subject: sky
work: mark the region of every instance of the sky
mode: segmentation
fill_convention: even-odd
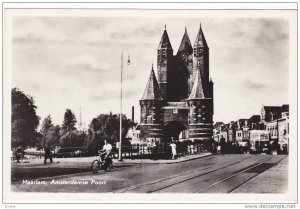
[[[43,119],[50,114],[55,124],[62,124],[65,110],[69,107],[75,114],[78,121],[81,107],[82,121],[87,126],[93,118],[102,113],[120,113],[120,91],[121,53],[124,49],[123,94],[123,113],[131,118],[131,106],[135,106],[135,120],[139,123],[140,111],[139,100],[142,96],[151,70],[152,62],[157,75],[156,59],[158,46],[165,24],[175,55],[177,51],[186,25],[188,34],[193,45],[201,22],[202,28],[209,47],[210,57],[210,76],[214,83],[214,121],[228,122],[242,118],[249,118],[254,114],[260,114],[261,105],[280,105],[289,103],[288,93],[289,89],[289,21],[282,18],[171,18],[165,18],[85,17],[41,17],[32,15],[24,17],[14,17],[12,25],[12,88],[17,87],[26,93],[34,97],[38,115]],[[126,65],[128,51],[130,55],[131,65]]]

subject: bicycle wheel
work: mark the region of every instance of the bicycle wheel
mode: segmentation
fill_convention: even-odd
[[[94,160],[91,165],[91,170],[93,173],[97,173],[99,169],[100,165],[100,164],[99,160]]]
[[[112,162],[110,162],[106,167],[105,171],[107,172],[111,171],[111,170],[113,166]]]

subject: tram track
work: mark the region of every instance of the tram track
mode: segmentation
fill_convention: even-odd
[[[255,169],[262,172],[252,172],[251,177],[240,183],[233,188],[229,189],[228,193],[232,192],[237,188],[261,173],[268,169],[270,165],[272,167],[278,163],[286,157],[281,158],[277,163],[271,164],[269,163],[266,167],[267,162],[271,160],[274,156],[266,156],[262,159],[260,158],[260,162],[256,162],[254,158],[259,158],[255,156],[249,156],[249,157],[217,168],[217,169],[210,170],[204,173],[202,168],[181,174],[175,175],[169,177],[146,183],[122,190],[117,192],[128,192],[137,193],[141,192],[148,193],[154,193],[158,192],[172,191],[172,187],[175,190],[181,186],[184,187],[184,185],[191,183],[199,178],[207,175],[214,174],[218,172],[223,170],[232,168],[236,166],[237,164],[241,164],[245,161],[250,159],[254,160],[254,162],[247,162],[251,164],[243,168],[235,170],[232,175],[227,176],[199,190],[193,192],[199,193],[214,192],[217,187],[221,184],[225,184],[229,181],[236,177],[240,176],[242,174],[253,171]],[[219,163],[224,165],[224,162]],[[209,168],[204,169],[204,170],[208,170]]]
[[[266,157],[262,159],[260,163],[255,163],[239,171],[235,171],[232,175],[225,177],[218,181],[213,183],[208,186],[197,191],[193,191],[196,193],[225,193],[220,191],[225,190],[227,194],[228,193],[232,192],[236,189],[241,186],[245,183],[252,179],[256,176],[268,169],[260,169],[263,171],[255,173],[253,173],[247,180],[237,184],[237,185],[232,188],[228,189],[227,187],[229,187],[233,185],[233,179],[238,177],[241,175],[251,171],[251,170],[258,169],[265,165],[266,163],[272,159],[272,156],[266,156]],[[200,176],[196,176],[193,178],[187,179],[184,181],[179,182],[176,184],[170,185],[151,191],[149,191],[149,193],[158,192],[164,192],[173,188],[176,190],[174,187],[180,187],[181,184],[184,188],[184,184],[188,184],[188,183],[196,180],[203,175],[198,175]],[[277,162],[273,164],[272,163],[272,167],[277,164],[286,157],[283,157]],[[210,172],[211,173],[217,172],[218,171],[222,169],[218,169],[218,170]],[[226,168],[228,167],[230,166],[226,166]]]
[[[270,158],[263,162],[245,169],[241,171],[223,179],[205,188],[198,191],[197,193],[207,193],[208,190],[219,185],[220,184],[225,183],[225,182],[237,177],[242,174],[246,173],[252,170],[258,169],[259,170],[260,168],[262,171],[263,172],[258,172],[254,174],[249,178],[245,181],[244,181],[233,188],[232,188],[226,193],[230,193],[232,192],[236,189],[249,181],[265,171],[266,170],[276,165],[286,158],[287,157],[282,157],[278,162],[274,163],[270,163],[272,166],[264,168],[262,167],[265,166],[266,165],[266,161],[267,162],[272,158]]]
[[[212,170],[207,172],[203,172],[203,171],[220,165],[224,165],[224,163],[229,163],[227,162],[221,162],[216,165],[214,165],[206,166],[206,168],[202,168],[174,175],[145,183],[144,183],[127,188],[116,191],[114,192],[118,193],[133,192],[133,193],[138,192],[139,189],[142,189],[147,187],[151,187],[159,186],[160,188],[158,189],[146,191],[146,193],[150,193],[155,192],[160,190],[189,180],[220,170],[236,164],[249,159],[254,157],[253,156],[249,156],[249,157],[237,161],[231,162],[228,164]],[[168,184],[167,186],[163,187],[162,186],[164,183],[165,185],[167,181],[175,181],[173,180],[177,178],[177,179],[180,178],[184,179],[180,181],[176,181],[175,183]],[[189,177],[189,176],[195,174],[197,175],[193,176]],[[204,173],[199,174],[197,173],[202,172]]]

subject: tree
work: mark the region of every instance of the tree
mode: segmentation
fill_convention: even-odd
[[[49,130],[53,125],[52,120],[50,115],[48,115],[43,121],[41,126],[41,130],[40,131],[43,136],[45,136]]]
[[[64,115],[64,119],[62,127],[65,131],[71,131],[77,128],[75,128],[76,121],[77,123],[76,118],[74,114],[70,109],[66,109],[66,111]]]
[[[60,139],[59,143],[61,147],[81,147],[83,146],[85,141],[86,135],[84,132],[80,132],[76,130],[72,130],[74,131],[67,132],[63,134],[60,138]]]
[[[60,135],[60,131],[61,129],[59,125],[54,126],[54,125],[52,122],[51,116],[49,114],[43,121],[41,126],[40,135],[41,133],[40,147],[44,147],[48,145],[53,146],[57,146],[59,145]]]
[[[88,132],[87,141],[89,142],[88,146],[89,150],[93,153],[95,152],[102,147],[104,143],[104,139],[108,139],[111,144],[116,144],[119,140],[120,123],[120,119],[118,115],[110,113],[111,114],[101,114],[99,115],[91,121]],[[122,138],[124,138],[132,124],[132,122],[123,115],[122,120]]]
[[[74,147],[77,143],[77,138],[75,125],[77,121],[76,122],[76,118],[74,114],[70,109],[66,109],[66,111],[64,115],[64,119],[62,127],[62,134],[60,139],[60,143],[61,147]]]
[[[35,106],[33,97],[25,94],[17,88],[12,88],[12,113],[11,117],[12,125],[11,136],[12,138],[11,143],[12,147],[16,147],[20,146],[24,148],[28,146],[35,146],[37,143],[38,134],[37,131],[37,126],[38,128],[40,118],[37,116],[36,111],[37,106]]]
[[[49,128],[49,129],[44,137],[43,144],[44,148],[47,145],[49,145],[53,147],[56,146],[60,145],[60,126],[58,125],[55,126],[51,125],[53,126]]]

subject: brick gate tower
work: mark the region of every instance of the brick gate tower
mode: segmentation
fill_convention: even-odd
[[[157,50],[157,79],[152,65],[149,79],[146,86],[143,96],[140,100],[141,112],[141,119],[140,123],[141,129],[141,139],[163,142],[169,141],[171,137],[195,140],[208,140],[212,138],[213,130],[213,83],[209,76],[209,49],[200,24],[200,27],[193,48],[192,46],[186,28],[182,40],[176,55],[173,55],[173,50],[166,28],[166,26]]]

